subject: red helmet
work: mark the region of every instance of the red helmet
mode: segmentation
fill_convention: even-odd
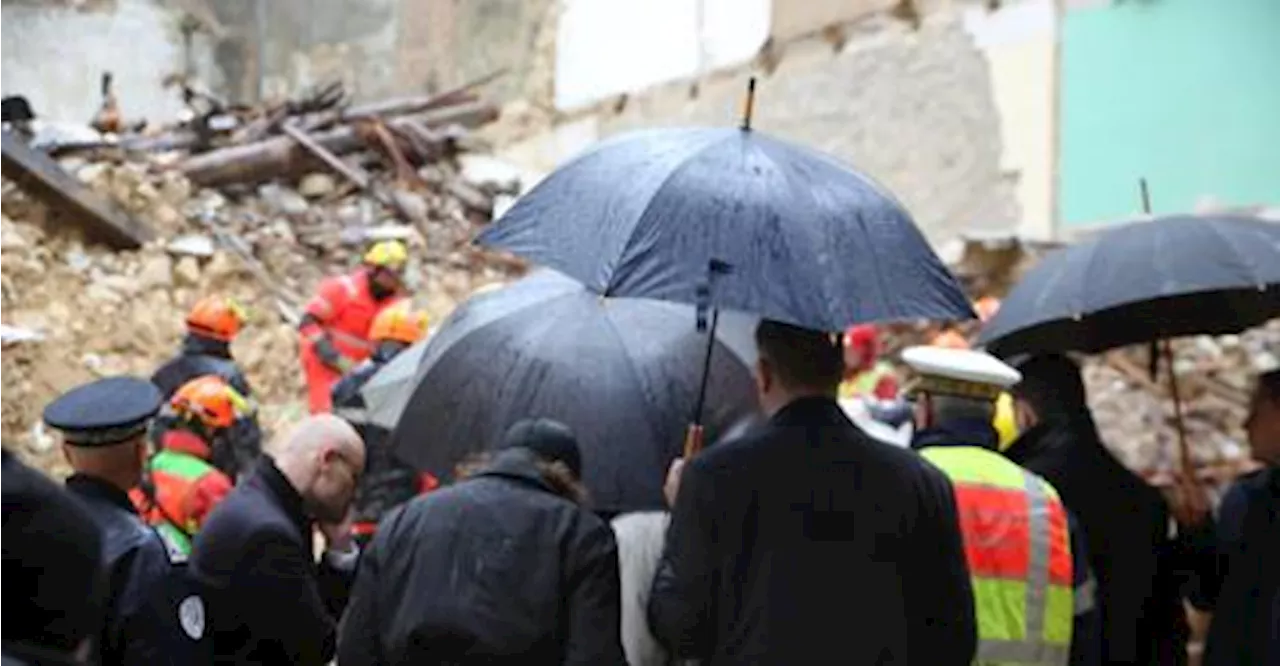
[[[850,327],[844,332],[844,346],[848,348],[853,347],[865,353],[879,355],[879,336],[878,331],[874,325],[864,324]]]

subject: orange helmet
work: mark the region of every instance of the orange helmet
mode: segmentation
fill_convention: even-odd
[[[169,401],[170,408],[179,416],[197,421],[211,428],[225,428],[232,425],[237,417],[250,411],[248,400],[220,377],[215,375],[205,375],[189,381],[181,386]]]
[[[235,336],[246,319],[243,309],[230,298],[215,296],[208,296],[197,302],[187,316],[186,323],[188,330],[192,333],[229,343]]]
[[[428,324],[428,318],[425,312],[411,310],[407,303],[402,302],[388,306],[379,313],[372,322],[369,335],[370,339],[375,342],[392,341],[412,344],[421,339],[425,335]]]

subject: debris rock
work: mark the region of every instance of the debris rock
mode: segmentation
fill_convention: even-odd
[[[270,211],[279,214],[299,216],[305,214],[309,208],[309,203],[297,191],[272,183],[259,187],[258,193]]]
[[[334,192],[337,188],[337,183],[334,177],[326,173],[313,172],[303,177],[299,184],[298,190],[301,195],[310,199],[320,198],[328,195]]]
[[[186,235],[174,239],[167,244],[166,249],[171,253],[178,255],[205,258],[210,258],[214,256],[215,247],[212,239],[204,235]]]
[[[183,256],[174,267],[174,275],[177,286],[195,287],[199,285],[200,281],[200,267],[197,259],[192,256]]]
[[[173,266],[170,257],[165,254],[155,254],[146,260],[141,266],[137,279],[137,284],[140,289],[147,290],[154,288],[170,286],[173,281],[172,270]]]

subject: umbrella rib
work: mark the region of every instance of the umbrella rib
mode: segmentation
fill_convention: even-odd
[[[881,271],[882,266],[864,218],[860,213],[856,218],[857,222],[857,230],[863,241],[873,268],[871,272],[877,284],[874,291],[880,298],[884,311],[888,312],[891,308],[882,295],[889,293]],[[823,255],[829,244],[828,239],[819,234],[805,234],[807,249],[816,250],[812,256],[816,258]],[[833,286],[831,276],[835,275],[836,271],[826,270],[829,264],[819,262],[823,269],[823,297],[833,301],[840,299],[834,298],[830,294],[840,292],[839,285]],[[825,213],[824,207],[819,204],[812,189],[801,176],[799,186],[792,189],[797,192],[802,192],[814,210]],[[791,182],[797,175],[783,163],[775,160],[766,147],[760,151],[784,178]],[[837,161],[825,160],[828,165],[837,167],[841,166]],[[790,248],[791,234],[783,234]],[[850,169],[841,167],[841,171],[857,174]],[[867,290],[860,290],[860,296],[865,294]],[[864,184],[871,185],[864,180]],[[816,243],[818,248],[812,247]]]
[[[624,260],[640,227],[660,193],[673,179],[700,156],[708,150],[733,136],[727,135],[708,142],[699,148],[688,154],[683,161],[670,171],[661,181],[650,196],[648,201],[637,217],[625,241],[621,246],[621,254],[616,259],[618,265],[614,267],[615,272],[624,262]],[[614,286],[612,275],[603,295],[608,296],[613,295]],[[715,257],[707,257],[708,261]]]
[[[638,365],[615,322],[610,312],[607,308],[603,315],[608,328],[613,335],[627,362],[626,366],[640,393],[646,403],[644,413],[644,419],[653,436],[654,441],[659,441],[662,429],[655,423],[653,414],[657,411],[656,406],[650,399],[642,376],[637,370]],[[608,307],[607,302],[603,307]]]
[[[1235,237],[1222,230],[1216,220],[1210,220],[1206,226],[1230,248],[1237,259],[1241,263],[1251,282],[1250,287],[1266,284],[1265,277],[1260,274],[1255,263],[1251,259],[1248,253],[1242,252],[1235,242]]]

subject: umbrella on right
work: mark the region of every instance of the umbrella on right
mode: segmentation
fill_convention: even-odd
[[[1124,225],[1047,256],[1017,284],[979,335],[978,344],[997,356],[1008,357],[1026,353],[1079,351],[1093,353],[1131,344],[1151,343],[1187,335],[1237,333],[1280,316],[1280,224],[1239,216],[1174,216]],[[1189,458],[1176,376],[1169,373],[1182,466],[1190,479]],[[1167,343],[1163,348],[1167,364],[1172,366],[1172,349]]]
[[[1121,346],[1189,335],[1238,333],[1280,315],[1280,224],[1246,216],[1170,216],[1121,226],[1045,257],[1008,294],[997,313],[982,329],[977,343],[998,356],[1050,351],[1076,351],[1094,353]]]

